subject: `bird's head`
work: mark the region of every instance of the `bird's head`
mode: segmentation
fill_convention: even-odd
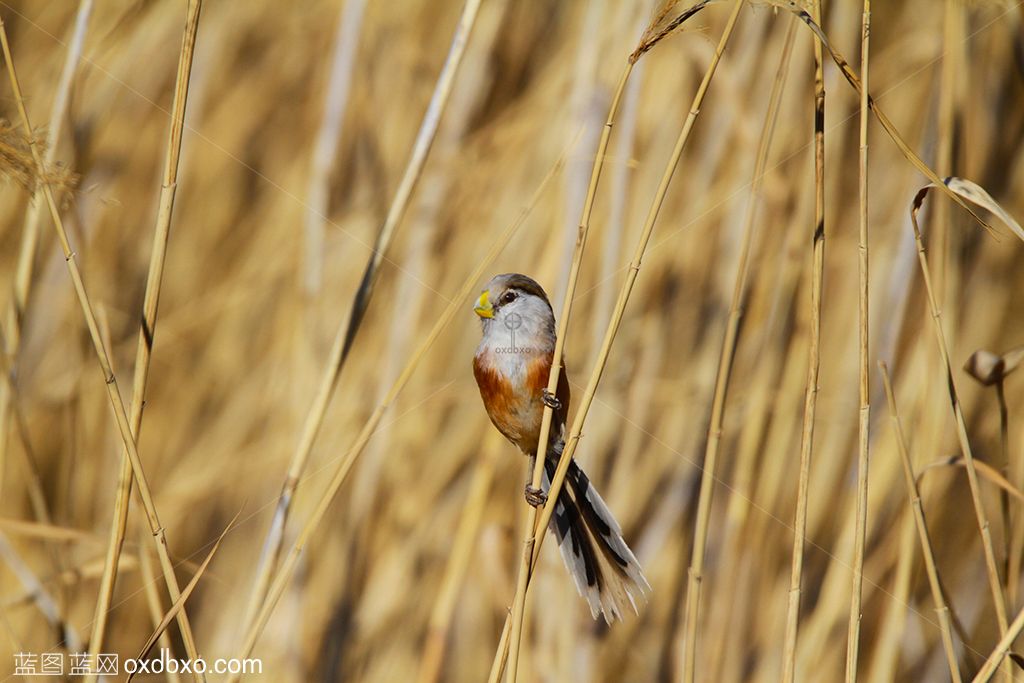
[[[546,294],[541,286],[531,278],[520,274],[502,274],[494,277],[487,283],[475,303],[474,310],[481,320],[485,337],[492,331],[504,334],[516,333],[523,342],[533,335],[554,336],[554,315]]]

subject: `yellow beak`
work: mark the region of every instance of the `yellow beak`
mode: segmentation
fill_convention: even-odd
[[[489,291],[484,289],[479,298],[477,304],[474,308],[475,313],[482,318],[494,318],[494,309],[489,300]]]

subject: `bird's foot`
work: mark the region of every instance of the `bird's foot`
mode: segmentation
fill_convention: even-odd
[[[543,490],[534,487],[529,483],[527,483],[525,489],[525,500],[533,507],[539,507],[543,505],[547,502],[548,496]]]
[[[559,410],[562,406],[561,401],[555,396],[549,392],[547,388],[542,389],[542,402],[548,407],[554,410]]]

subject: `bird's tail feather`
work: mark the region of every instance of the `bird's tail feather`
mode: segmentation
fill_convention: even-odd
[[[637,598],[643,600],[650,587],[636,558],[623,539],[621,529],[605,503],[580,467],[573,460],[566,475],[566,485],[559,494],[549,526],[557,539],[563,560],[581,596],[585,598],[595,619],[601,614],[608,623],[621,618],[626,605],[637,613]],[[557,459],[548,458],[545,463],[544,490],[548,489],[557,464]]]

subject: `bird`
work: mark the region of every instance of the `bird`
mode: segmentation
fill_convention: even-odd
[[[501,434],[528,456],[531,473],[535,461],[545,404],[553,409],[549,439],[545,449],[542,488],[537,491],[528,480],[525,491],[527,502],[535,507],[546,504],[551,481],[565,445],[565,430],[571,391],[562,358],[557,389],[553,397],[546,388],[554,357],[556,333],[554,312],[543,288],[533,278],[517,273],[498,274],[488,281],[473,306],[481,321],[482,336],[473,358],[473,371],[488,417]],[[581,467],[573,460],[569,465],[563,489],[559,492],[549,526],[558,543],[561,555],[580,595],[587,601],[593,619],[602,615],[607,624],[622,618],[627,605],[638,614],[637,600],[644,600],[651,588],[637,559],[624,540],[619,524]]]

